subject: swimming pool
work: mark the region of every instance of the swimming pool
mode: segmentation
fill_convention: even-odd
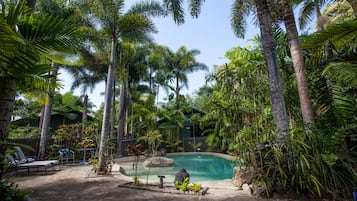
[[[212,181],[230,179],[232,179],[233,175],[233,168],[240,165],[234,160],[234,158],[227,155],[212,153],[199,153],[180,153],[170,154],[166,157],[174,159],[174,165],[170,167],[158,167],[144,168],[142,165],[144,159],[140,159],[138,166],[138,175],[139,179],[146,180],[149,173],[148,180],[153,181],[158,181],[158,175],[162,175],[165,176],[165,182],[173,181],[176,173],[180,168],[185,168],[190,175],[190,182]],[[133,168],[133,161],[127,162],[119,162],[121,167],[125,170],[125,174],[128,176],[135,177],[135,172]]]

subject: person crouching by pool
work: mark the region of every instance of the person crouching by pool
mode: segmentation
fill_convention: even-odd
[[[189,180],[190,176],[188,172],[187,172],[185,168],[180,169],[177,173],[176,172],[174,184],[177,186],[178,185],[180,185],[184,182],[185,178],[189,178],[188,179],[187,183],[189,183]],[[177,187],[175,188],[178,189]]]

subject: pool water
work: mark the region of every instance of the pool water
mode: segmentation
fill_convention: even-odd
[[[234,161],[225,159],[214,155],[198,154],[189,155],[185,154],[186,155],[172,155],[166,157],[174,159],[174,165],[170,167],[158,167],[144,168],[142,164],[144,160],[139,161],[137,173],[139,178],[145,180],[147,179],[151,181],[157,181],[159,180],[157,176],[161,175],[165,176],[165,182],[169,182],[174,181],[175,175],[181,168],[185,168],[190,175],[190,182],[210,181],[230,179],[233,177],[233,168],[239,164]],[[133,162],[128,162],[126,163],[120,163],[121,167],[123,167],[126,175],[135,177],[135,172],[133,168]]]

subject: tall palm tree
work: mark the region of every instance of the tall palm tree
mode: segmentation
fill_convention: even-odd
[[[285,103],[282,91],[279,70],[277,55],[275,50],[276,46],[272,28],[273,21],[269,12],[268,3],[266,0],[255,0],[256,9],[259,22],[262,39],[262,42],[264,51],[264,55],[267,67],[268,72],[269,84],[272,102],[272,106],[274,119],[276,126],[276,138],[279,143],[284,140],[288,140],[289,130],[288,119],[287,117]]]
[[[325,20],[321,18],[322,16],[321,11],[321,7],[322,7],[328,3],[333,2],[336,0],[303,0],[302,3],[300,10],[300,14],[298,18],[299,25],[300,29],[305,29],[309,23],[311,23],[314,18],[313,19],[314,14],[317,20],[316,24],[318,30],[323,30],[325,25]]]
[[[257,0],[253,1],[245,0],[237,0],[239,1],[234,1],[232,19],[233,31],[236,33],[238,37],[244,36],[245,30],[245,17],[249,15],[252,11],[251,8],[256,8],[256,12],[258,17],[262,38],[262,42],[265,55],[266,63],[269,76],[269,82],[273,111],[274,120],[276,127],[276,139],[281,142],[285,137],[289,135],[289,128],[284,99],[282,91],[276,52],[275,47],[275,40],[273,36],[273,31],[271,27],[273,23],[268,7],[268,2],[265,0]],[[177,12],[172,12],[176,23],[184,23],[183,16],[182,1],[167,0],[163,2],[170,9]],[[191,16],[197,17],[200,11],[200,7],[204,1],[202,0],[191,0],[190,7]]]
[[[149,88],[151,92],[149,92],[156,95],[156,103],[158,103],[159,93],[159,87],[163,88],[167,93],[169,89],[167,85],[168,80],[170,76],[169,77],[170,72],[167,71],[167,67],[165,63],[165,57],[163,53],[164,52],[165,52],[167,47],[159,45],[149,48],[150,52],[145,61],[148,68],[147,76],[144,77],[144,81],[150,82],[149,83]]]
[[[32,10],[40,13],[38,14],[44,17],[47,15],[53,15],[57,17],[61,17],[65,19],[73,20],[75,15],[72,8],[67,6],[68,7],[63,6],[64,2],[56,1],[41,1],[36,5],[37,1],[28,1],[28,3],[31,2]],[[54,100],[53,98],[55,94],[55,89],[48,89],[48,102],[44,105],[40,123],[41,134],[39,148],[39,152],[38,154],[40,159],[43,159],[45,156],[47,136],[49,131],[52,109],[52,105]],[[53,71],[51,73],[52,77],[50,78],[50,82],[57,83],[57,77],[60,65],[58,64],[60,63],[64,64],[66,60],[61,58],[59,62],[58,59],[51,59],[51,66],[53,67]],[[69,55],[63,56],[65,57]]]
[[[321,94],[326,94],[324,100],[318,101],[320,108],[324,108],[324,113],[333,115],[337,123],[336,127],[352,122],[355,123],[355,119],[351,121],[355,115],[344,115],[347,114],[356,114],[355,111],[356,110],[354,96],[350,94],[357,87],[357,80],[355,79],[357,75],[357,65],[354,57],[355,53],[356,44],[354,41],[357,35],[357,20],[355,19],[345,21],[342,23],[332,23],[324,30],[316,32],[308,37],[304,43],[302,48],[309,49],[315,49],[313,54],[322,55],[321,50],[325,49],[326,44],[331,44],[336,52],[336,55],[333,60],[330,60],[319,57],[316,60],[318,61],[313,65],[324,66],[324,70],[319,69],[319,73],[323,78],[327,79],[328,85],[324,86],[329,90],[321,92]],[[327,102],[326,99],[331,100],[331,102]]]
[[[316,13],[316,27],[318,31],[322,30],[326,29],[325,28],[329,23],[328,17],[321,14],[321,8],[328,3],[333,2],[335,2],[335,0],[304,0],[301,9],[299,19],[299,24],[301,29],[304,29],[308,23],[312,21],[312,17],[314,12]],[[325,49],[325,56],[328,58],[333,56],[333,52],[331,48],[332,47],[327,46]]]
[[[206,70],[208,69],[206,65],[197,61],[196,61],[195,57],[200,53],[199,50],[194,49],[192,50],[187,50],[185,46],[181,46],[176,52],[174,52],[167,48],[163,49],[163,53],[162,54],[164,58],[164,62],[166,65],[167,72],[169,72],[168,77],[168,81],[176,84],[172,87],[169,83],[165,84],[173,90],[175,94],[176,102],[177,106],[179,106],[180,89],[183,87],[179,84],[183,83],[184,86],[188,87],[188,81],[186,73],[189,73],[200,70]]]
[[[272,28],[273,23],[271,15],[269,9],[267,0],[255,0],[254,2],[245,0],[240,0],[234,2],[232,13],[232,24],[233,30],[238,37],[243,37],[245,32],[245,18],[253,12],[252,8],[256,7],[256,12],[259,23],[262,39],[261,43],[262,43],[266,61],[266,65],[268,72],[271,99],[273,110],[274,121],[276,126],[277,132],[276,137],[279,142],[289,134],[288,118],[287,117],[285,103],[282,91],[281,84],[281,79],[279,73],[278,58],[277,60],[276,46]]]
[[[153,2],[143,2],[134,5],[125,13],[122,12],[124,7],[124,0],[97,0],[88,4],[92,15],[100,25],[103,35],[111,45],[110,64],[109,62],[108,70],[105,94],[104,109],[103,121],[101,135],[101,140],[99,148],[99,173],[105,170],[105,154],[107,154],[107,143],[109,130],[110,114],[114,77],[114,71],[115,67],[119,67],[117,61],[118,54],[117,50],[121,41],[145,42],[150,40],[150,33],[155,32],[155,28],[148,16],[154,16],[163,14],[160,4]]]
[[[39,147],[38,158],[42,160],[45,158],[46,149],[46,145],[48,133],[50,126],[51,117],[52,111],[52,105],[54,101],[55,89],[56,88],[50,87],[49,86],[47,93],[48,100],[47,105],[44,105],[43,112],[41,116],[42,121],[40,122],[41,126],[40,139]],[[50,77],[49,82],[53,83],[54,84],[55,83],[57,79],[58,69],[58,65],[54,62],[52,62],[51,65],[53,68],[52,72],[49,73]]]
[[[47,81],[48,73],[52,70],[51,65],[39,61],[45,61],[44,58],[48,58],[54,59],[55,52],[70,52],[76,49],[76,46],[70,38],[75,35],[76,31],[75,27],[68,20],[47,16],[44,18],[40,17],[35,13],[29,13],[23,0],[2,5],[2,10],[0,11],[1,21],[4,26],[4,31],[11,33],[6,38],[4,46],[2,46],[1,57],[1,82],[0,113],[1,118],[0,125],[0,132],[1,140],[7,139],[11,116],[17,88],[38,88],[44,90],[51,84]],[[4,156],[6,146],[1,146],[0,154]],[[12,55],[6,53],[8,48]]]
[[[283,9],[283,13],[282,13],[289,40],[290,46],[290,50],[293,62],[297,83],[303,120],[305,123],[312,124],[314,123],[314,113],[312,108],[311,97],[310,99],[304,68],[304,63],[302,51],[300,47],[300,43],[296,26],[293,11],[290,5],[287,0],[281,0],[282,5]],[[233,8],[232,24],[234,31],[238,37],[243,37],[245,32],[245,19],[251,12],[253,6],[253,2],[240,0],[242,1],[236,1]]]
[[[166,72],[168,72],[167,77],[168,82],[175,83],[173,87],[168,83],[166,83],[166,87],[167,86],[175,92],[176,105],[176,109],[178,113],[180,109],[181,94],[180,93],[181,86],[180,83],[183,83],[186,87],[188,82],[187,78],[186,73],[193,72],[199,70],[207,70],[207,66],[204,64],[196,61],[195,57],[200,53],[198,50],[187,50],[185,46],[181,46],[176,52],[173,52],[168,48],[163,49],[163,53],[162,54],[164,58],[164,62],[166,65]],[[179,122],[176,122],[176,139],[179,139]]]
[[[308,86],[305,74],[305,66],[302,49],[301,48],[299,37],[292,8],[287,0],[280,0],[283,8],[283,19],[288,37],[290,45],[290,50],[297,83],[297,87],[299,95],[301,111],[304,123],[309,124],[314,124],[314,114],[311,99],[309,93]]]
[[[83,99],[83,104],[82,125],[82,133],[85,129],[87,121],[88,109],[88,104],[89,98],[87,92],[89,89],[90,93],[92,93],[95,86],[97,84],[102,81],[104,76],[98,73],[92,72],[85,66],[83,66],[79,67],[67,68],[71,75],[73,76],[74,80],[71,87],[71,92],[75,89],[80,87]]]

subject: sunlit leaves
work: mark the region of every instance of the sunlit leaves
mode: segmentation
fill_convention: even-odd
[[[31,15],[22,19],[18,25],[18,29],[30,47],[41,53],[46,54],[52,53],[50,51],[69,52],[75,52],[77,49],[77,47],[72,37],[73,37],[77,30],[74,24],[67,20],[56,17],[48,16],[43,18],[35,15]]]
[[[233,31],[237,37],[242,38],[244,38],[245,32],[246,34],[246,29],[247,23],[246,19],[253,11],[254,6],[254,2],[253,1],[245,0],[234,1],[232,8],[231,24]]]
[[[197,18],[200,13],[202,5],[203,4],[205,0],[191,0],[189,6],[191,16],[195,17]]]
[[[184,10],[182,6],[183,2],[183,0],[165,0],[163,1],[166,9],[169,13],[172,13],[175,23],[179,24],[183,24],[185,21],[184,16],[185,18],[184,11]]]

